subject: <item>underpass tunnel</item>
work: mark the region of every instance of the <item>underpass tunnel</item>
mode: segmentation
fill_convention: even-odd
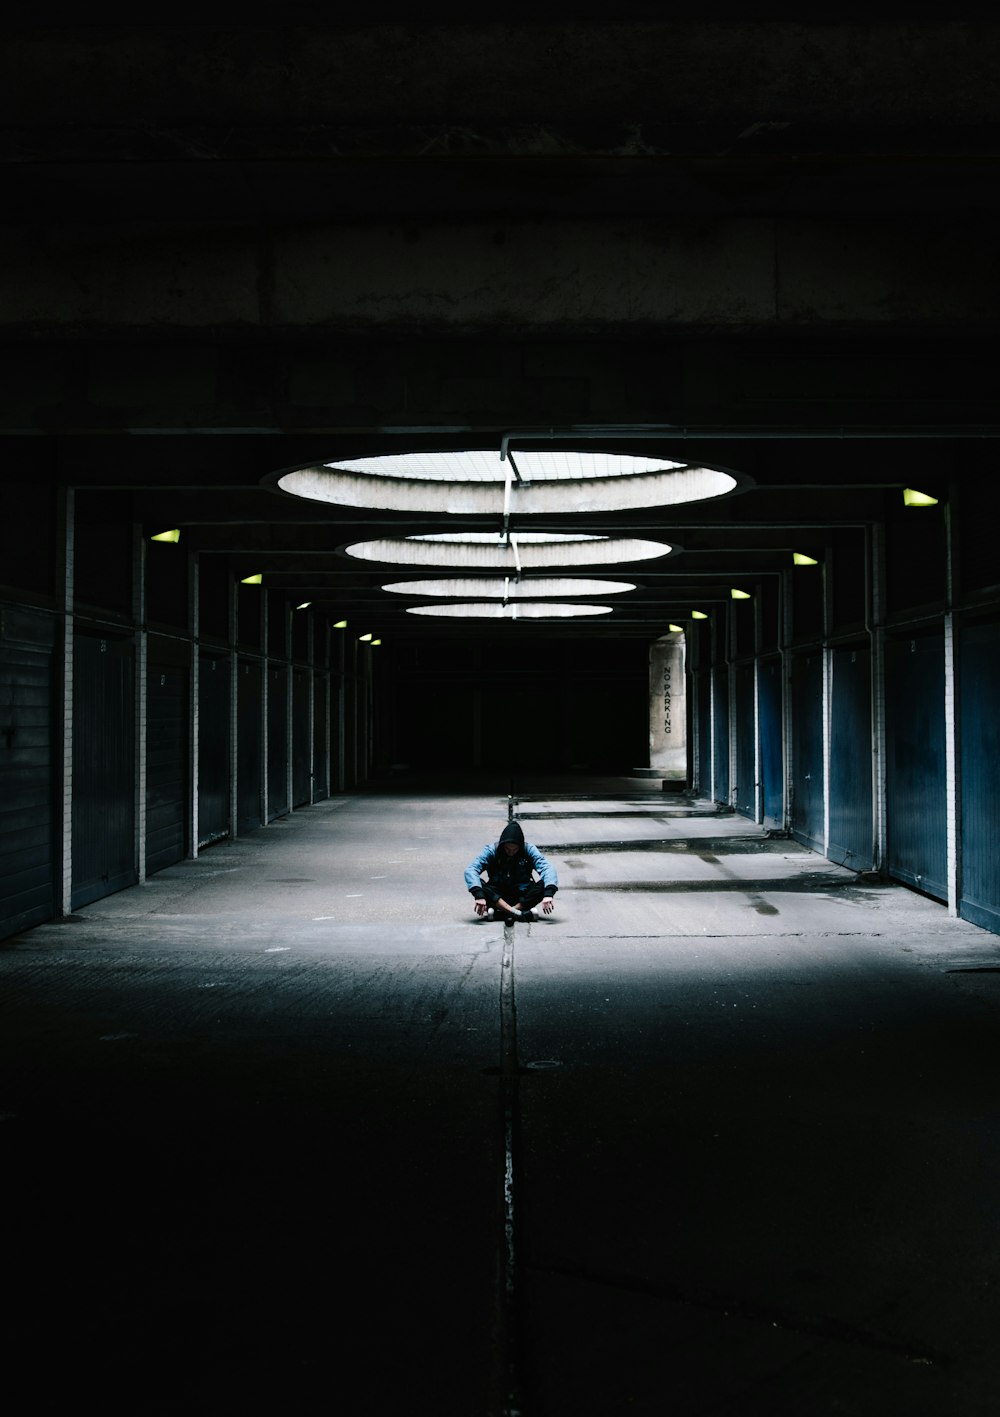
[[[232,477],[233,440],[163,438],[153,477],[170,480],[193,458],[209,484],[146,492],[131,449],[112,439],[81,439],[70,486],[46,439],[21,440],[17,452],[25,467],[5,530],[8,588],[3,621],[7,787],[2,913],[6,935],[73,910],[231,837],[363,784],[476,773],[491,792],[528,772],[630,775],[711,801],[856,871],[904,882],[991,931],[1000,919],[1000,886],[991,825],[997,786],[991,708],[997,661],[996,571],[987,535],[996,495],[980,470],[980,444],[855,439],[847,444],[855,483],[840,489],[832,479],[846,444],[808,440],[812,484],[792,489],[785,480],[803,457],[801,440],[731,441],[708,451],[630,440],[623,429],[617,443],[667,467],[720,466],[719,451],[740,480],[727,495],[667,507],[572,513],[591,483],[552,482],[567,510],[502,526],[497,490],[495,512],[469,515],[355,508],[291,496],[275,487],[273,465],[302,447],[264,438],[227,494],[210,486]],[[579,457],[581,439],[567,432],[560,456]],[[477,453],[496,482],[497,449]]]
[[[0,277],[0,1118],[10,1199],[3,1314],[12,1374],[31,1410],[87,1405],[134,1414],[314,1412],[484,1417],[985,1415],[997,1408],[996,1097],[1000,635],[996,84],[1000,25],[959,20],[751,22],[721,4],[689,17],[335,18],[298,6],[294,24],[233,25],[228,17],[9,27],[0,59],[5,196]],[[475,916],[462,873],[513,818],[558,874],[553,911],[509,925]]]

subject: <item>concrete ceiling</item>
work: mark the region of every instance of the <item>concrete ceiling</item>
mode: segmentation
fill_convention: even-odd
[[[518,22],[14,27],[0,56],[0,142],[6,195],[0,268],[0,426],[9,449],[45,440],[47,477],[120,490],[149,531],[181,524],[186,541],[328,610],[375,616],[385,633],[441,633],[405,614],[405,598],[378,589],[401,574],[341,556],[347,541],[456,528],[435,519],[316,506],[281,496],[265,480],[279,468],[394,449],[497,447],[503,433],[561,428],[581,444],[733,468],[748,486],[716,505],[546,518],[546,527],[651,536],[681,548],[668,562],[601,569],[639,587],[612,619],[621,633],[654,634],[670,619],[786,568],[793,548],[822,558],[836,531],[880,518],[907,482],[946,497],[955,479],[985,476],[984,440],[996,436],[998,284],[994,214],[1000,198],[999,24],[917,20],[905,23],[741,21],[724,13],[701,21]]]

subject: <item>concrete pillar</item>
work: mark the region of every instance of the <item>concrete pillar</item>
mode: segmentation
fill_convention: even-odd
[[[660,637],[651,645],[649,653],[649,724],[650,766],[667,781],[687,781],[687,720],[685,654],[685,637],[682,631]]]

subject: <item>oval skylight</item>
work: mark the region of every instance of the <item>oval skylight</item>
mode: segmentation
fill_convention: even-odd
[[[510,577],[459,577],[428,580],[417,580],[388,583],[381,587],[383,591],[412,596],[469,597],[481,596],[492,599],[524,601],[530,599],[551,597],[616,595],[636,590],[635,584],[617,581],[564,577],[541,577],[520,581]]]
[[[544,533],[516,533],[511,546],[493,532],[388,538],[351,544],[344,548],[345,554],[355,558],[399,566],[517,573],[518,565],[525,570],[566,569],[587,566],[624,564],[666,556],[674,549],[668,543],[634,538],[568,535]]]
[[[326,469],[360,473],[367,476],[390,477],[429,481],[503,483],[511,466],[525,481],[572,480],[638,475],[683,468],[685,464],[663,459],[603,452],[578,451],[573,449],[514,450],[512,459],[501,459],[496,448],[458,451],[401,453],[333,461],[323,464]]]
[[[507,604],[483,601],[457,604],[452,603],[407,607],[407,614],[456,618],[473,618],[509,620],[563,618],[611,614],[613,607],[600,605],[551,602],[519,602]]]
[[[560,449],[521,451],[501,461],[497,449],[459,452],[399,453],[314,465],[281,473],[276,482],[287,493],[320,502],[377,510],[528,517],[543,514],[603,512],[695,502],[722,496],[737,487],[736,477],[723,470],[634,455]]]

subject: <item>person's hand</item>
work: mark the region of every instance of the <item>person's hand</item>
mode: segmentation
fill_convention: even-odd
[[[474,910],[477,916],[482,917],[487,913],[488,907],[486,900],[481,898],[474,898]]]
[[[554,900],[549,896],[547,896],[542,899],[541,904],[542,911],[546,914],[552,913],[554,906]]]

